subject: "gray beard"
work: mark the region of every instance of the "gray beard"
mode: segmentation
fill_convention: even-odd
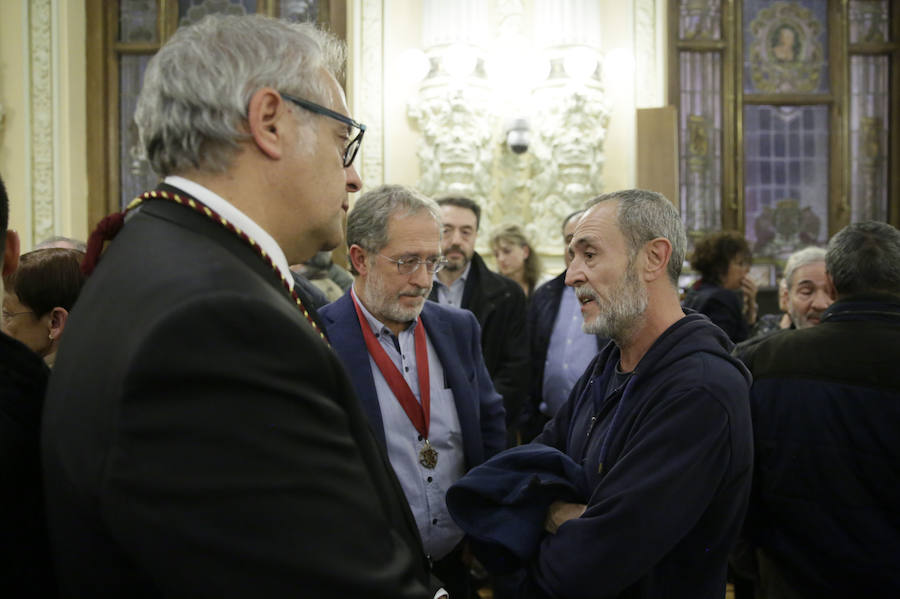
[[[370,276],[364,296],[366,306],[375,317],[384,322],[385,320],[398,323],[410,323],[416,320],[424,307],[424,302],[417,307],[408,308],[397,303],[398,298],[389,296],[381,279],[377,276]],[[430,289],[425,290],[421,297],[426,297]]]
[[[649,298],[646,290],[639,282],[630,263],[621,282],[610,294],[612,298],[606,305],[600,305],[601,299],[594,294],[593,298],[598,302],[599,314],[590,321],[584,321],[582,329],[585,333],[608,337],[621,346],[623,342],[627,341],[639,324],[648,305]]]

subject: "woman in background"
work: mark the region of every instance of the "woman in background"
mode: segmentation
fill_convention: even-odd
[[[745,340],[749,334],[749,327],[755,323],[757,318],[757,285],[748,275],[752,259],[751,251],[744,237],[739,233],[732,231],[723,231],[710,234],[698,241],[690,262],[693,269],[700,273],[701,278],[690,287],[684,300],[683,305],[706,315],[727,334],[734,343]]]
[[[51,368],[69,315],[85,280],[80,267],[84,253],[77,250],[52,248],[35,250],[22,255],[17,269],[5,279],[5,291],[2,303],[3,319],[3,332],[23,343],[43,358]]]
[[[492,235],[490,239],[490,246],[494,255],[499,273],[517,282],[522,287],[527,299],[531,296],[535,288],[542,282],[541,275],[542,270],[540,257],[533,250],[530,243],[519,225],[507,224],[499,227]]]

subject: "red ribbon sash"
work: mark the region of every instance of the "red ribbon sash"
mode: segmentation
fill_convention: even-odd
[[[427,441],[430,423],[430,386],[426,334],[421,317],[417,318],[417,324],[414,334],[414,340],[421,404],[417,401],[408,384],[376,338],[356,299],[355,295],[351,293],[366,345],[369,352],[404,411],[415,428],[423,438]]]

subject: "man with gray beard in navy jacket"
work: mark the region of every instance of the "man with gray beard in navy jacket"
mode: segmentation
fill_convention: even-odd
[[[475,518],[467,532],[488,546],[507,548],[520,560],[518,597],[593,598],[602,597],[720,599],[725,593],[727,557],[735,542],[747,508],[752,474],[752,435],[748,399],[750,376],[742,364],[729,355],[733,343],[703,315],[682,311],[676,285],[686,246],[684,228],[674,207],[659,193],[630,189],[597,197],[578,223],[568,250],[572,259],[565,281],[576,289],[587,332],[612,338],[586,370],[568,400],[532,444],[503,452],[472,472],[456,485],[473,483],[484,472],[483,496],[498,498],[494,519]],[[485,513],[485,502],[475,501],[452,513],[458,521],[466,521],[468,511]],[[503,527],[505,509],[523,516],[515,528]],[[523,547],[521,539],[534,538],[534,547]],[[509,503],[512,495],[523,499],[518,506]],[[572,485],[559,484],[566,476]],[[496,489],[509,481],[509,489]]]

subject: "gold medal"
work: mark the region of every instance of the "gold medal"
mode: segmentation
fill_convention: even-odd
[[[431,469],[435,469],[438,459],[438,453],[431,445],[427,438],[423,447],[419,453],[419,463],[426,468]]]

